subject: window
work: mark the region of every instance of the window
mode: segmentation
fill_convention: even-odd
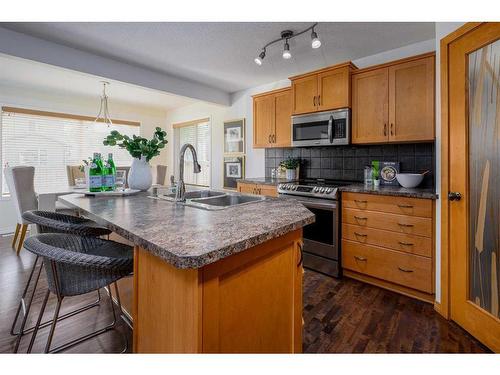
[[[116,147],[104,146],[102,142],[108,133],[115,129],[130,136],[134,134],[138,135],[140,128],[137,123],[116,121],[112,127],[108,127],[102,123],[94,123],[93,118],[88,117],[49,113],[19,109],[6,110],[4,106],[1,115],[1,158],[2,166],[30,165],[35,167],[35,190],[40,191],[48,191],[57,189],[68,184],[66,165],[82,165],[82,160],[92,156],[94,152],[100,152],[105,158],[111,151],[117,166],[131,166],[132,158],[125,149]],[[8,194],[8,187],[3,177],[1,187],[3,195]]]
[[[193,159],[190,150],[186,151],[184,161],[184,182],[187,184],[203,186],[210,186],[210,120],[208,119],[197,120],[179,124],[174,124],[174,151],[176,174],[178,176],[179,153],[182,146],[187,143],[192,144],[196,150],[199,163],[201,167],[201,173],[197,174],[193,173]]]

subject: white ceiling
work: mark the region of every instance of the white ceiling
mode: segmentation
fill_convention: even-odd
[[[353,60],[418,42],[435,38],[435,23],[321,23],[316,27],[323,46],[315,51],[310,46],[310,34],[306,33],[291,40],[290,45],[293,58],[287,61],[281,58],[282,44],[270,46],[263,66],[259,67],[252,61],[264,44],[279,37],[281,31],[287,29],[298,31],[313,23],[271,23],[136,23],[1,23],[0,26],[57,43],[159,72],[169,74],[231,92],[283,79],[293,75],[348,60]]]
[[[33,61],[0,54],[0,85],[46,91],[62,95],[75,95],[80,97],[97,98],[101,95],[103,78]],[[126,104],[154,108],[160,108],[166,110],[183,106],[195,102],[195,100],[160,91],[106,79],[111,85],[106,89],[111,101],[118,101]]]

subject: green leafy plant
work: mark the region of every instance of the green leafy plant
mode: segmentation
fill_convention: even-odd
[[[287,169],[296,169],[300,164],[300,159],[290,158],[288,158],[280,162],[280,167]]]
[[[115,130],[110,133],[103,142],[104,145],[109,146],[118,146],[126,149],[132,157],[137,158],[145,157],[148,162],[154,157],[160,154],[161,149],[163,149],[168,142],[166,138],[167,133],[159,127],[156,127],[153,137],[151,140],[138,136],[134,135],[131,137],[122,134]]]
[[[372,177],[374,180],[378,180],[380,177],[380,162],[378,161],[372,161]]]

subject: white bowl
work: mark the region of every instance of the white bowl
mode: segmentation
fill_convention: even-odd
[[[422,181],[425,175],[421,174],[401,173],[400,173],[396,175],[396,178],[400,185],[406,188],[413,188],[418,186]]]

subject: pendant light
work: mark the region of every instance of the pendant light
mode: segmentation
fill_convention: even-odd
[[[316,49],[320,47],[321,46],[321,42],[319,38],[313,27],[311,35],[311,47],[314,49]]]
[[[99,112],[95,120],[94,119],[94,123],[101,122],[102,122],[107,125],[108,128],[113,125],[113,124],[110,117],[108,107],[108,97],[106,93],[106,88],[109,83],[110,82],[102,81],[101,82],[103,85],[102,95],[101,95]]]
[[[290,59],[292,57],[289,46],[288,42],[288,38],[285,42],[284,47],[283,54],[282,52],[282,57],[285,59]]]

